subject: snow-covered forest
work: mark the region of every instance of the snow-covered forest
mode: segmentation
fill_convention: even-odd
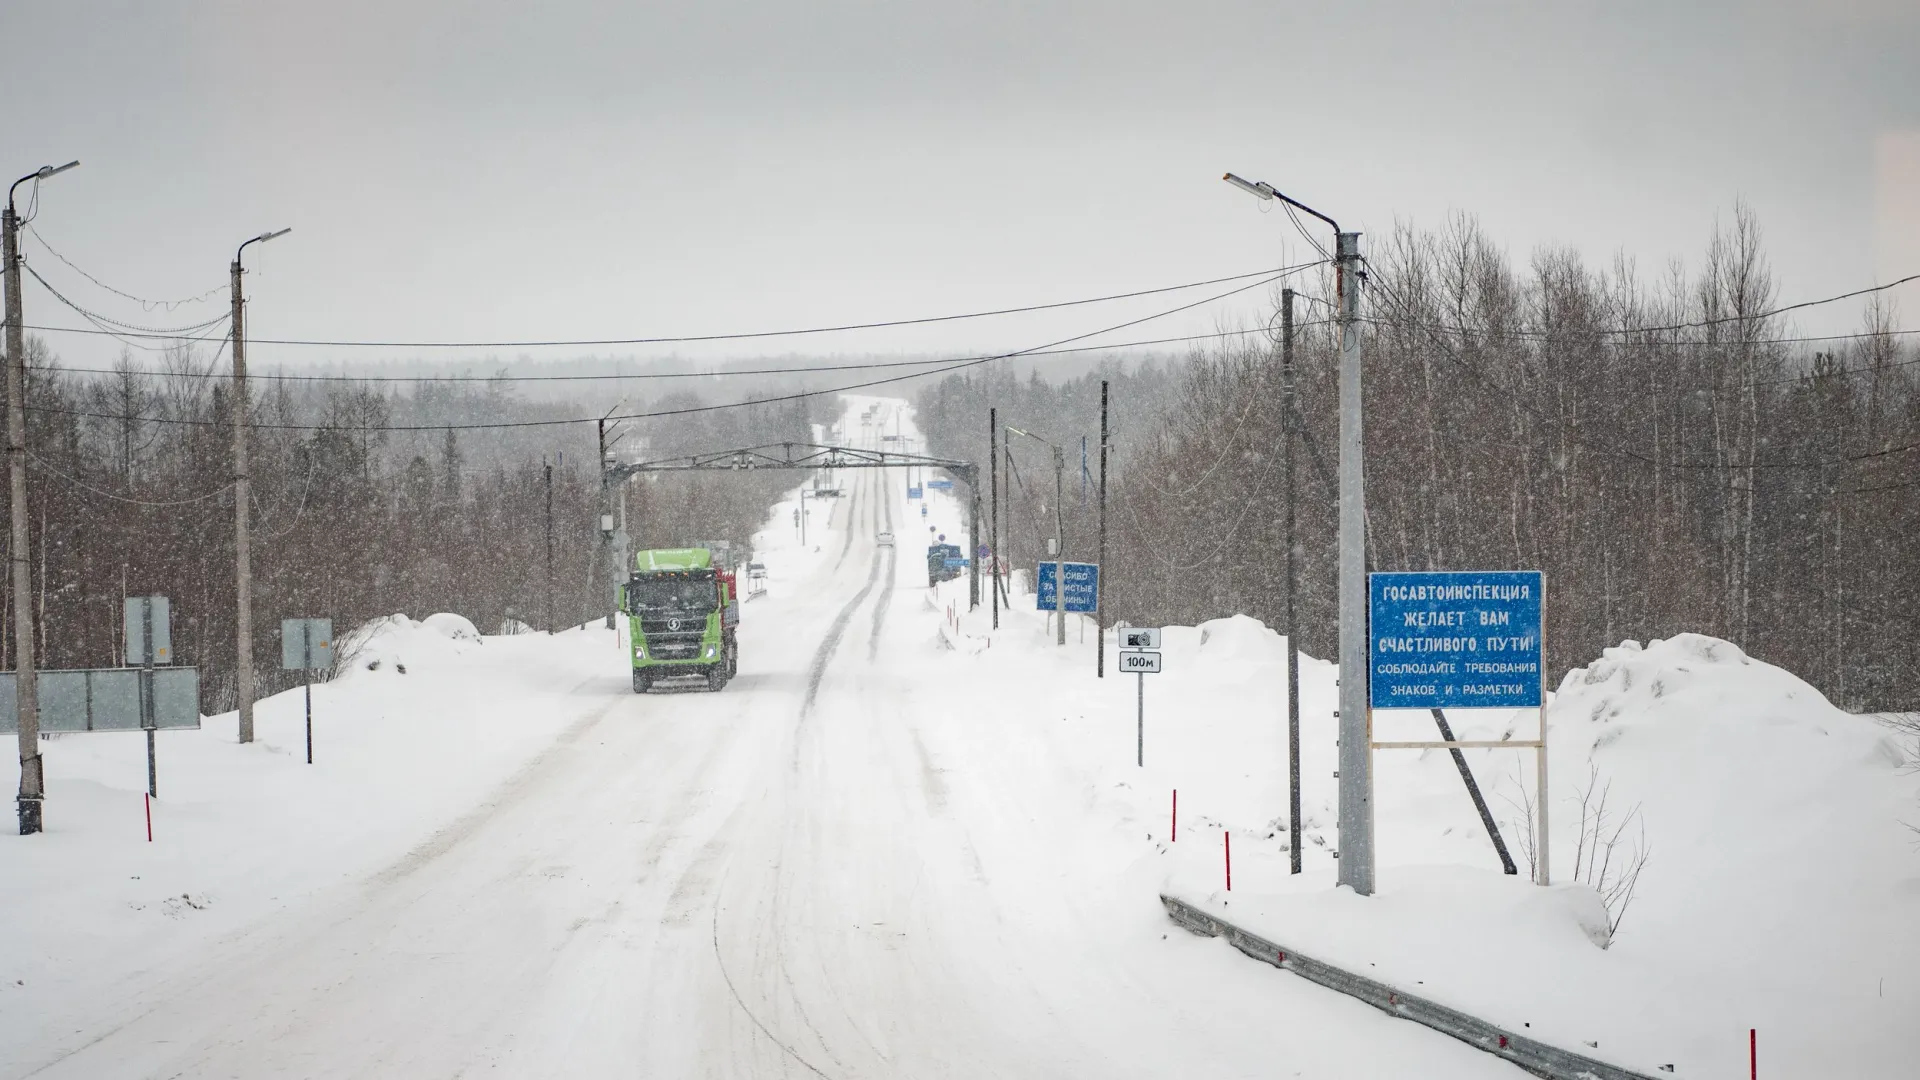
[[[1895,313],[1868,300],[1858,332],[1828,339],[1802,335],[1773,284],[1757,220],[1738,208],[1693,268],[1649,277],[1624,258],[1597,268],[1570,251],[1545,249],[1517,262],[1466,216],[1432,232],[1405,226],[1371,240],[1364,305],[1369,563],[1378,570],[1539,568],[1547,574],[1550,668],[1564,671],[1618,642],[1693,631],[1730,639],[1755,655],[1800,673],[1846,708],[1890,710],[1920,706],[1920,506],[1913,467],[1920,448],[1920,351],[1894,331]],[[1284,608],[1284,444],[1277,313],[1270,328],[1161,368],[1110,373],[1113,429],[1105,617],[1141,624],[1189,624],[1241,612],[1278,625]],[[1333,652],[1337,336],[1330,316],[1331,280],[1296,279],[1298,393],[1307,439],[1298,459],[1302,648],[1325,656]],[[920,414],[938,452],[985,455],[985,408],[1061,443],[1098,438],[1098,375],[1061,384],[953,377],[919,395]],[[1019,477],[1002,495],[1003,553],[1030,565],[1052,533],[1053,480],[1045,448],[1021,439],[1013,446]],[[1094,501],[1081,499],[1077,448],[1067,465],[1066,544],[1070,558],[1094,558]]]

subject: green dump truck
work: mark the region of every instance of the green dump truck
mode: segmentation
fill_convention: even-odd
[[[710,690],[720,690],[737,671],[739,596],[734,575],[709,548],[648,549],[636,553],[634,570],[623,587],[623,605],[629,617],[633,691],[645,693],[658,680],[686,677],[702,678]]]

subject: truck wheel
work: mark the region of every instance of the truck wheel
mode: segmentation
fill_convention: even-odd
[[[738,674],[738,647],[736,643],[729,647],[727,654],[726,676],[729,680]]]
[[[634,669],[632,675],[632,684],[634,693],[639,694],[648,692],[651,686],[652,680],[651,674],[641,669]]]
[[[726,668],[725,664],[716,664],[708,669],[707,676],[708,688],[710,692],[717,692],[725,686],[727,679]]]

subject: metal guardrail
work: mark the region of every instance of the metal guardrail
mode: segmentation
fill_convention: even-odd
[[[1505,1060],[1531,1074],[1549,1080],[1651,1080],[1655,1078],[1577,1054],[1505,1030],[1470,1015],[1312,958],[1229,924],[1180,899],[1163,894],[1159,897],[1174,922],[1200,936],[1223,937],[1244,954],[1366,1003],[1396,1017],[1408,1019]]]

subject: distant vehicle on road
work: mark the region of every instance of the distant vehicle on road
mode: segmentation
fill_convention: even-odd
[[[941,543],[930,545],[927,551],[928,578],[929,586],[959,577],[969,564],[961,548],[956,545]]]
[[[882,531],[877,534],[876,540],[877,546],[890,547],[894,546],[894,534],[889,531]]]
[[[635,555],[635,568],[623,588],[622,603],[629,615],[633,691],[642,694],[658,679],[686,676],[704,677],[710,690],[719,691],[737,671],[738,649],[736,632],[740,611],[736,579],[708,547],[642,550]]]

